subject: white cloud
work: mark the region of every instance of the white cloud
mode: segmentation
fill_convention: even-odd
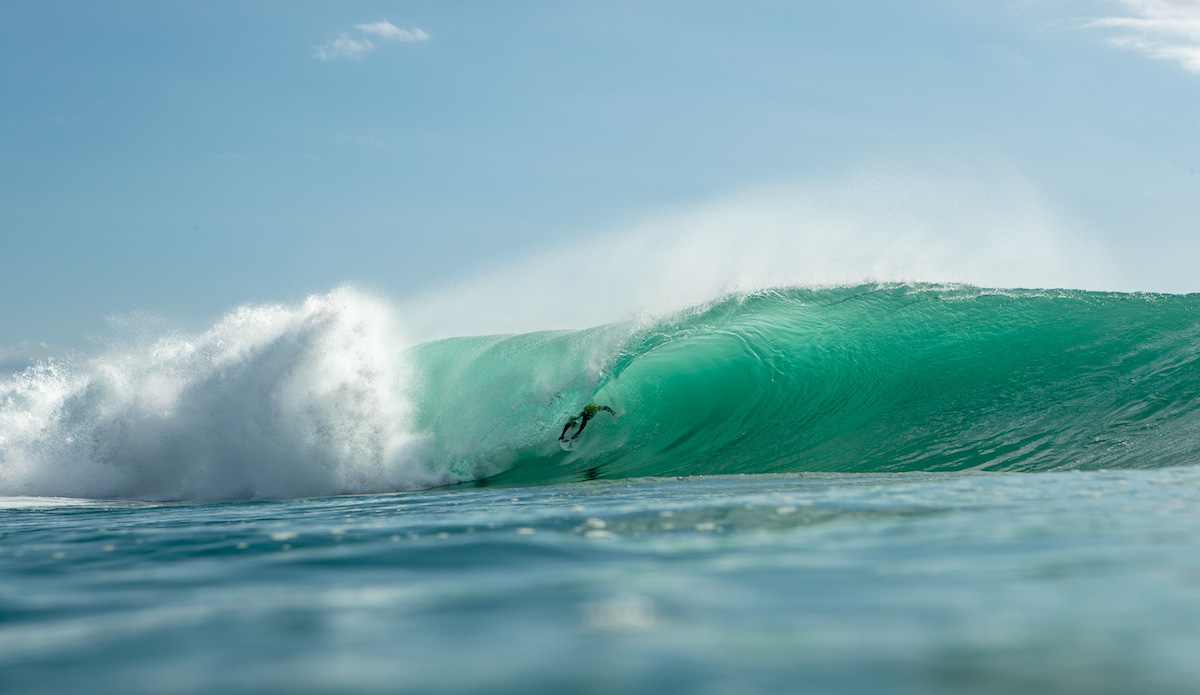
[[[403,29],[394,25],[385,19],[377,22],[358,24],[355,28],[364,33],[374,35],[384,39],[412,42],[428,40],[430,38],[429,34],[419,28]]]
[[[1087,22],[1090,27],[1116,30],[1118,34],[1109,39],[1110,44],[1121,48],[1138,50],[1155,58],[1174,61],[1191,72],[1200,73],[1200,0],[1119,0],[1128,10],[1131,16],[1105,17]]]
[[[314,51],[314,55],[322,61],[329,61],[345,59],[354,60],[361,60],[366,53],[374,49],[374,44],[368,39],[360,39],[352,38],[348,33],[343,33],[336,39],[318,47]]]
[[[360,60],[369,52],[376,48],[375,44],[366,36],[355,36],[348,32],[341,32],[337,38],[314,49],[314,56],[323,61],[346,60]],[[384,19],[376,22],[356,24],[355,29],[361,34],[366,34],[390,41],[418,42],[428,40],[431,36],[420,28],[403,29]]]

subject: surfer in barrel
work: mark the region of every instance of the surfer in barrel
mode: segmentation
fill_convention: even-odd
[[[564,427],[562,433],[559,438],[559,441],[564,443],[579,437],[589,420],[599,412],[604,411],[615,415],[615,411],[611,408],[607,406],[598,406],[593,403],[589,403],[579,415],[571,417]],[[568,431],[578,423],[578,429],[568,440],[567,435]]]

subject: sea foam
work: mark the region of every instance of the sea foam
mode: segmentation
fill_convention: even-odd
[[[178,499],[277,498],[427,487],[452,480],[447,474],[428,470],[419,463],[423,440],[407,431],[410,407],[404,396],[403,344],[387,305],[354,290],[342,289],[308,298],[297,306],[267,305],[239,307],[199,335],[171,335],[112,350],[91,358],[46,360],[0,382],[0,494],[167,500]]]

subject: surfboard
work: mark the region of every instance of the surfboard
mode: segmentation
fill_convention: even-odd
[[[577,422],[571,424],[564,432],[559,439],[560,447],[565,451],[570,451],[575,448],[577,441],[571,438],[579,432],[579,425]]]

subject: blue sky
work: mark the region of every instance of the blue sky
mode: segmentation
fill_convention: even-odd
[[[1122,0],[1113,2],[928,0],[830,3],[766,2],[162,2],[8,1],[0,9],[0,347],[42,342],[71,347],[107,330],[106,319],[142,312],[197,326],[240,303],[295,300],[348,282],[393,297],[426,296],[552,250],[557,254],[669,215],[684,216],[746,192],[837,181],[843,206],[853,207],[862,172],[884,169],[901,178],[974,183],[974,191],[1013,185],[1067,226],[1084,259],[1094,247],[1116,262],[1114,289],[1200,291],[1194,266],[1200,251],[1200,1]],[[584,259],[570,259],[582,284],[606,282]]]

